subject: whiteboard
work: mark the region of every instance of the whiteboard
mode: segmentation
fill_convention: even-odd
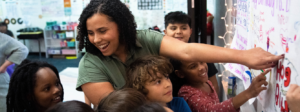
[[[268,83],[267,90],[261,92],[257,98],[262,105],[263,111],[270,112],[276,112],[285,111],[289,110],[288,105],[286,101],[286,93],[289,88],[290,84],[295,84],[300,85],[300,60],[296,57],[299,57],[300,53],[300,17],[299,13],[300,9],[300,0],[237,0],[237,6],[236,29],[234,38],[231,45],[231,48],[243,50],[260,47],[269,52],[275,55],[285,54],[285,58],[279,61],[278,65],[268,74],[266,75]],[[246,71],[253,71],[242,65],[230,64],[226,64],[226,68],[238,77],[247,82],[247,76],[243,73]],[[260,73],[256,71],[251,73],[258,74]]]

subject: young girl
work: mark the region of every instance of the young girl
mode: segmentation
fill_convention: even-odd
[[[259,48],[255,48],[250,50],[239,50],[227,49],[220,47],[195,43],[185,43],[168,36],[165,36],[155,31],[143,30],[136,30],[136,25],[134,19],[134,17],[124,3],[119,0],[92,0],[89,4],[82,12],[79,19],[78,32],[77,40],[79,41],[79,49],[81,50],[85,47],[86,53],[82,58],[79,64],[79,74],[76,89],[80,91],[83,91],[87,98],[95,105],[99,103],[98,101],[116,89],[122,88],[125,84],[125,71],[128,65],[138,58],[148,55],[159,55],[180,60],[215,62],[226,62],[239,63],[252,68],[257,68],[264,69],[268,67],[275,66],[277,61],[283,57],[281,56],[275,56]]]
[[[63,88],[59,76],[57,69],[53,66],[45,62],[33,61],[24,60],[16,69],[13,74],[9,86],[9,90],[7,96],[7,112],[44,112],[50,107],[62,101],[63,101]]]
[[[171,81],[174,83],[178,83],[178,81],[184,84],[181,86],[179,91],[178,96],[183,97],[187,102],[193,112],[199,112],[197,111],[206,112],[216,111],[219,112],[233,112],[238,111],[240,106],[246,102],[251,98],[256,97],[261,91],[266,89],[266,87],[262,87],[262,85],[267,85],[266,78],[263,76],[268,73],[270,70],[265,71],[254,79],[249,88],[236,96],[225,101],[221,103],[220,103],[216,92],[212,84],[208,79],[207,73],[208,69],[207,64],[203,62],[187,62],[183,61],[171,60],[172,63],[174,67],[175,72],[172,76],[182,80]]]
[[[191,112],[191,111],[187,104],[184,100],[183,98],[175,97],[173,99],[172,90],[172,84],[169,78],[169,75],[172,71],[172,66],[170,62],[165,58],[161,56],[146,56],[142,58],[140,58],[135,61],[129,66],[126,74],[127,78],[127,83],[125,87],[129,88],[133,88],[136,89],[141,92],[146,96],[149,101],[154,102],[158,102],[162,104],[164,106],[169,108],[175,112]]]

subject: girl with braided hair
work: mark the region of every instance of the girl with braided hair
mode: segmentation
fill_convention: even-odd
[[[275,66],[277,61],[283,58],[283,56],[276,56],[269,53],[260,48],[256,48],[242,51],[209,45],[194,43],[186,43],[175,39],[169,36],[165,36],[158,32],[147,30],[136,30],[136,24],[134,20],[134,17],[128,8],[119,0],[92,0],[83,11],[79,19],[78,32],[77,40],[79,41],[79,49],[81,50],[85,47],[86,53],[82,58],[79,64],[79,74],[76,89],[83,92],[87,97],[96,107],[100,100],[116,89],[122,88],[126,82],[125,77],[126,79],[125,71],[129,64],[131,64],[135,59],[149,55],[159,55],[174,59],[186,61],[205,62],[215,63],[216,62],[224,62],[239,63],[255,69],[263,69]]]
[[[16,69],[13,74],[10,83],[6,101],[7,105],[7,112],[44,112],[50,107],[58,103],[63,101],[63,96],[64,94],[62,85],[59,77],[58,70],[54,66],[44,62],[36,61],[32,61],[24,60]]]

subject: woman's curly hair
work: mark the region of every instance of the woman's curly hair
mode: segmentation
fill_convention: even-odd
[[[96,13],[100,14],[104,14],[108,16],[110,20],[116,23],[118,27],[119,35],[119,42],[125,46],[127,50],[131,49],[136,43],[136,24],[134,20],[134,17],[128,8],[119,0],[91,0],[91,1],[88,6],[84,9],[79,19],[79,24],[77,28],[78,30],[78,35],[76,39],[79,41],[79,48],[80,52],[83,48],[85,48],[87,52],[98,56],[103,56],[103,55],[100,50],[96,47],[89,41],[88,36],[86,22],[88,18],[92,17]]]

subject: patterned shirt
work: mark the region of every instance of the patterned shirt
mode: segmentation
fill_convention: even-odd
[[[220,103],[216,92],[214,88],[213,87],[212,83],[208,80],[207,83],[213,91],[212,93],[208,93],[199,89],[186,85],[182,86],[180,90],[179,91],[179,97],[183,97],[190,107],[192,111],[193,112],[235,112],[240,110],[238,109],[237,111],[234,107],[232,102],[232,98]]]

